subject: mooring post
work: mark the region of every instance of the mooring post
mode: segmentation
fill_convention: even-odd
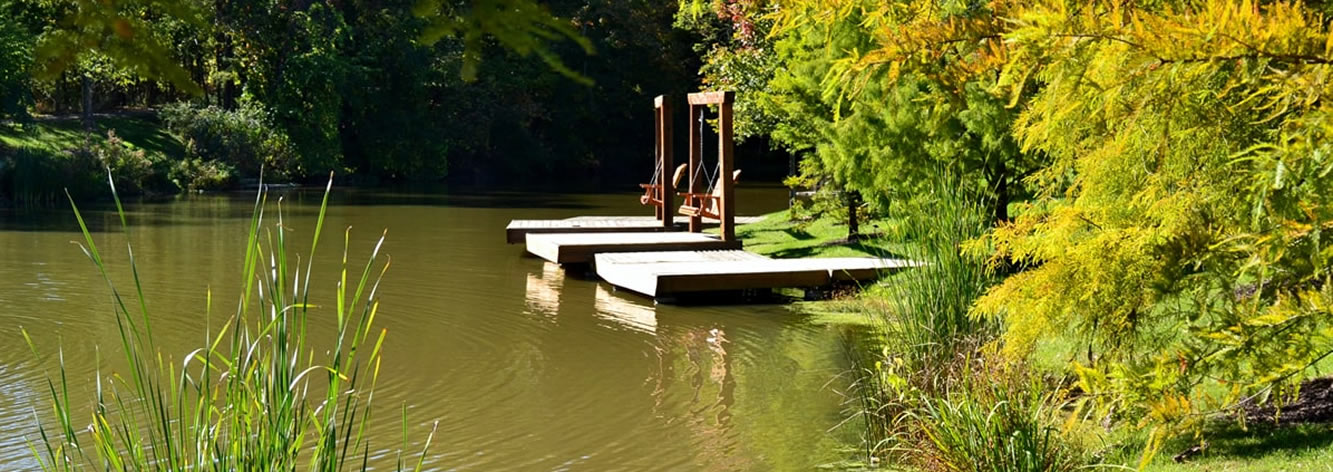
[[[663,187],[662,189],[663,174],[661,173],[663,156],[662,149],[662,126],[661,105],[663,102],[663,96],[657,96],[654,101],[654,143],[653,147],[654,159],[654,165],[658,167],[654,171],[654,175],[658,176],[656,182],[650,181],[649,185],[657,185],[657,187],[648,187],[648,194],[651,199],[656,199],[659,205],[654,207],[654,216],[657,221],[662,221],[664,217],[665,207],[660,205]]]
[[[655,100],[655,105],[657,120],[658,153],[660,157],[659,182],[659,200],[661,204],[657,210],[664,229],[669,229],[673,227],[674,200],[675,191],[672,172],[674,165],[673,151],[672,118],[671,107],[665,96],[658,96]]]
[[[734,224],[735,208],[734,202],[735,180],[733,176],[734,158],[733,114],[734,92],[723,92],[719,106],[719,125],[718,138],[720,167],[719,172],[720,185],[722,189],[719,204],[720,228],[723,241],[736,241]]]

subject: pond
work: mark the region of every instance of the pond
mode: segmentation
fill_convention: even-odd
[[[371,433],[380,449],[396,451],[401,437],[399,410],[405,404],[416,448],[438,420],[438,428],[426,464],[431,470],[804,470],[844,458],[839,447],[855,440],[858,432],[835,427],[844,417],[836,376],[848,369],[841,342],[848,328],[817,324],[785,305],[667,306],[573,275],[504,243],[504,225],[515,218],[562,218],[579,215],[645,214],[634,194],[505,194],[461,195],[335,189],[312,282],[314,298],[332,297],[343,230],[351,226],[351,258],[362,262],[383,230],[389,230],[384,250],[393,260],[384,282],[377,324],[388,332]],[[34,411],[49,411],[43,369],[52,369],[57,349],[63,349],[76,411],[89,411],[98,359],[121,355],[107,286],[73,241],[81,238],[70,210],[0,210],[0,471],[36,468],[25,440],[37,440]],[[120,231],[114,212],[90,209],[86,217],[119,285],[129,287],[125,240],[133,244],[163,355],[177,359],[202,344],[206,328],[234,312],[241,279],[240,263],[253,195],[192,195],[167,202],[129,205],[130,236]],[[306,252],[322,189],[280,191],[285,219]],[[759,214],[784,208],[786,192],[779,188],[741,188],[739,214]],[[332,327],[332,308],[316,308],[313,324]],[[44,357],[33,358],[19,330],[29,331]],[[210,290],[214,307],[205,307]]]

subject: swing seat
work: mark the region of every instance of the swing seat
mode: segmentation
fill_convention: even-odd
[[[716,185],[711,193],[698,193],[682,192],[678,194],[683,197],[684,203],[679,207],[678,212],[682,215],[692,217],[704,217],[716,219],[721,219],[719,204],[722,194],[722,189],[720,185]],[[740,168],[733,171],[732,178],[733,183],[738,182],[741,172]]]
[[[640,198],[640,203],[644,205],[655,206],[662,206],[662,199],[657,196],[661,194],[662,185],[657,183],[638,184],[644,189],[644,194]],[[685,174],[689,164],[682,164],[674,171],[672,179],[674,189],[677,187]]]

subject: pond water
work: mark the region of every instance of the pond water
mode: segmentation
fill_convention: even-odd
[[[561,218],[579,215],[645,214],[634,195],[487,194],[455,195],[335,189],[312,285],[314,298],[333,294],[342,230],[351,226],[351,258],[363,260],[382,231],[389,229],[384,251],[393,261],[384,282],[377,325],[388,330],[371,434],[383,448],[396,448],[401,436],[398,410],[407,405],[411,433],[419,444],[437,420],[439,426],[426,463],[431,470],[803,470],[845,458],[838,446],[855,439],[857,432],[835,427],[843,418],[836,377],[847,369],[841,345],[846,328],[816,324],[784,305],[670,306],[611,289],[607,284],[578,278],[504,243],[504,225],[515,218]],[[53,367],[56,349],[63,348],[77,411],[86,411],[93,393],[97,359],[121,355],[108,289],[73,241],[81,238],[69,209],[0,211],[0,470],[29,470],[37,467],[25,441],[38,439],[33,410],[49,411],[43,370]],[[240,284],[240,263],[253,195],[186,196],[169,202],[128,206],[133,244],[159,343],[166,355],[178,358],[201,344],[207,323],[206,293],[214,293],[213,319],[233,311]],[[102,208],[85,215],[119,283],[128,284],[125,241],[114,214]],[[281,191],[286,225],[308,244],[322,189]],[[759,214],[784,207],[786,192],[778,188],[741,188],[739,214]],[[36,360],[26,347],[19,328],[28,330],[45,357]],[[313,323],[331,325],[332,309],[316,309]]]

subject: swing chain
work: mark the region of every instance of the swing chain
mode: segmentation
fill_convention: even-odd
[[[718,162],[719,169],[716,169],[710,174],[708,166],[702,165],[704,153],[704,141],[703,136],[705,120],[703,112],[698,114],[698,134],[699,138],[698,147],[700,159],[700,164],[696,171],[694,178],[698,177],[701,172],[707,180],[708,184],[707,193],[711,193],[714,189],[716,185],[716,179],[720,171],[721,161]]]

